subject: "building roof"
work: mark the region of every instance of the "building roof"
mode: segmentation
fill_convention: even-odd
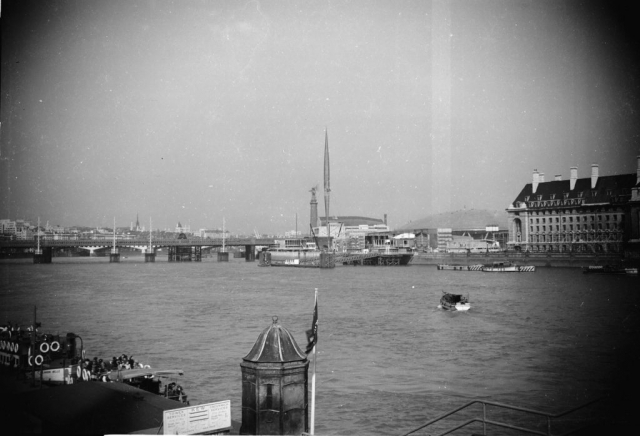
[[[274,316],[272,324],[261,333],[249,354],[243,358],[243,360],[253,362],[264,362],[279,363],[299,361],[303,361],[307,359],[305,354],[300,348],[291,334],[287,329],[277,323],[278,318]]]
[[[628,201],[631,196],[631,190],[636,184],[637,175],[633,174],[624,174],[622,175],[602,176],[598,177],[596,185],[594,189],[591,188],[591,177],[576,179],[574,190],[570,189],[571,180],[557,180],[539,183],[535,193],[533,193],[533,183],[527,183],[512,204],[517,207],[517,203],[521,202],[563,200],[583,199],[582,205],[622,202]],[[555,204],[546,204],[552,206]]]

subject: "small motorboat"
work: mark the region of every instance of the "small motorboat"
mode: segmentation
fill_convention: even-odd
[[[454,294],[448,293],[443,291],[443,294],[440,300],[440,305],[437,307],[445,310],[456,311],[466,311],[471,308],[468,297],[460,294]]]

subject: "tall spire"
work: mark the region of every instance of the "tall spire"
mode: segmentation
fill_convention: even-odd
[[[330,172],[329,159],[328,136],[328,132],[325,126],[325,143],[324,166],[324,188],[325,210],[325,223],[327,227],[327,236],[329,236],[329,217],[330,191],[331,193],[330,184]]]

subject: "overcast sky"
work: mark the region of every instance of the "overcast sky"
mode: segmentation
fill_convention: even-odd
[[[551,181],[557,173],[568,179],[570,166],[577,165],[580,178],[589,176],[591,163],[599,163],[601,175],[635,173],[640,146],[640,72],[631,9],[607,6],[611,1],[538,0],[414,1],[230,1],[2,0],[2,17],[0,218],[41,219],[55,225],[112,226],[128,226],[138,213],[142,224],[172,229],[179,220],[193,229],[222,227],[223,217],[230,232],[269,233],[291,230],[308,228],[310,188],[319,185],[319,214],[325,214],[322,200],[324,131],[328,129],[331,164],[331,214],[382,218],[385,213],[392,228],[434,213],[463,209],[505,210],[538,168]]]

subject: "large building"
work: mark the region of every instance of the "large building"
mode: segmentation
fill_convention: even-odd
[[[589,253],[635,251],[640,241],[640,156],[637,156],[637,173],[607,176],[600,176],[598,164],[592,165],[590,178],[578,178],[578,167],[571,167],[569,180],[564,180],[558,175],[551,181],[544,181],[544,174],[534,170],[532,181],[525,186],[507,210],[509,218],[509,238],[508,247],[517,250],[539,252],[585,252]]]

